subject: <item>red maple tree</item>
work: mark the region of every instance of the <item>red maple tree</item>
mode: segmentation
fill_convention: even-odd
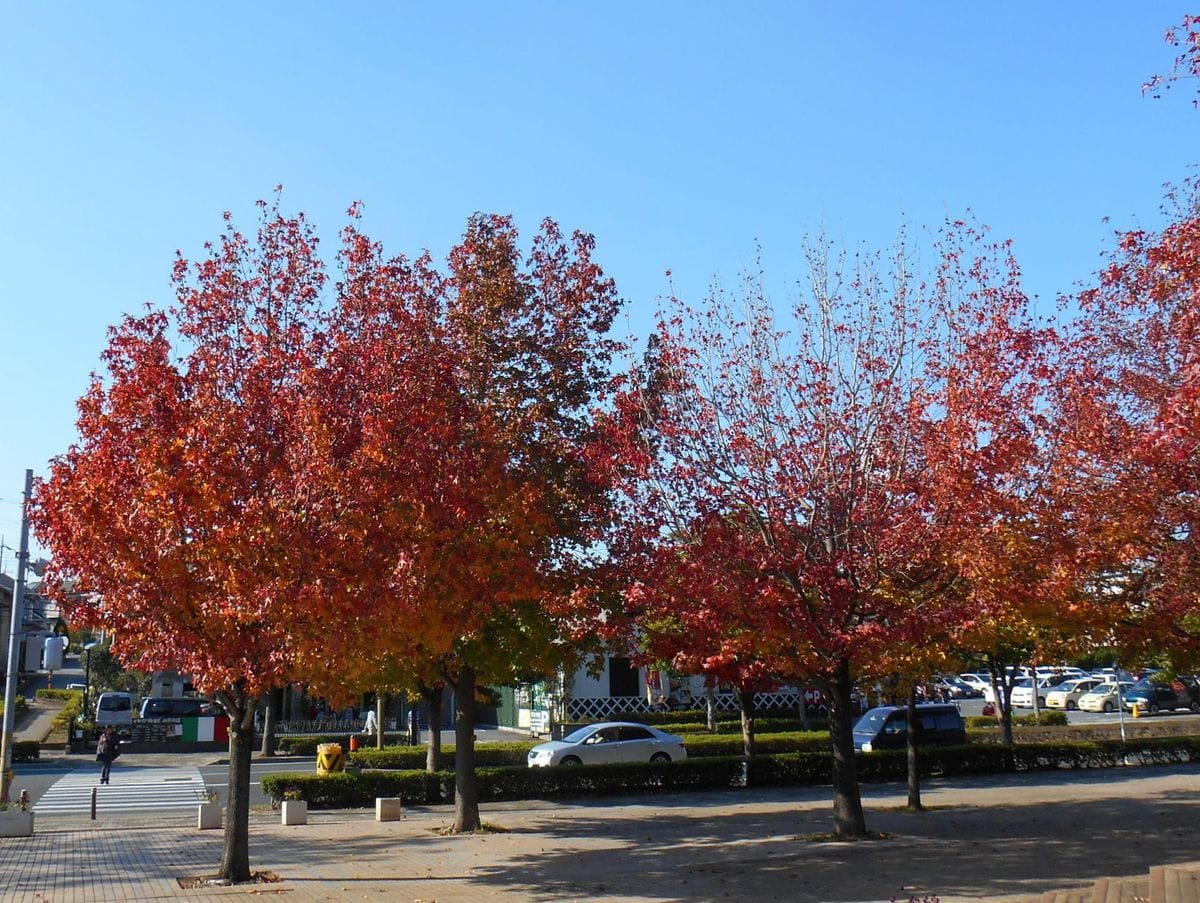
[[[46,583],[76,620],[113,631],[113,650],[126,664],[145,671],[175,669],[193,676],[198,688],[216,695],[231,715],[229,795],[220,878],[247,881],[249,788],[254,709],[260,693],[300,677],[298,658],[324,647],[331,613],[306,574],[314,533],[306,505],[311,369],[321,352],[320,296],[327,280],[314,233],[303,217],[289,218],[265,204],[255,240],[238,233],[227,214],[227,230],[205,259],[192,266],[180,255],[173,272],[178,296],[171,309],[128,318],[112,329],[103,360],[108,373],[96,377],[79,404],[78,441],[51,465],[49,477],[35,488],[33,526],[54,555]]]
[[[790,310],[791,328],[781,326],[756,280],[736,303],[718,293],[701,312],[680,307],[659,326],[654,353],[614,418],[627,430],[621,457],[628,468],[621,534],[612,543],[633,584],[627,595],[639,611],[677,611],[705,627],[692,633],[701,648],[682,644],[679,655],[711,650],[714,636],[729,645],[746,636],[779,678],[818,681],[830,698],[835,827],[839,837],[865,834],[852,748],[853,685],[899,645],[920,643],[930,623],[956,618],[962,595],[949,592],[957,573],[951,550],[962,534],[982,529],[994,518],[1003,485],[1029,451],[1040,332],[1029,320],[1017,270],[1006,246],[992,247],[968,225],[958,224],[944,237],[942,269],[928,286],[915,278],[902,248],[888,263],[861,254],[846,273],[824,243],[810,248],[811,291]]]
[[[1092,570],[1093,596],[1107,607],[1116,640],[1130,661],[1165,652],[1177,668],[1200,661],[1200,624],[1194,606],[1200,587],[1200,518],[1195,501],[1200,482],[1200,187],[1193,181],[1174,194],[1171,221],[1158,232],[1139,230],[1124,233],[1096,288],[1083,292],[1073,387],[1072,436],[1075,442],[1078,519]]]

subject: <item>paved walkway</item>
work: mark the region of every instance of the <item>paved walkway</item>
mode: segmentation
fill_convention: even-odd
[[[402,822],[375,823],[372,814],[358,811],[311,812],[308,825],[283,827],[276,812],[254,812],[251,827],[251,867],[278,875],[279,882],[245,887],[187,889],[179,882],[214,873],[221,855],[222,832],[196,830],[191,818],[162,814],[94,823],[70,816],[38,816],[33,838],[0,839],[0,901],[211,900],[272,894],[293,901],[384,900],[423,901],[824,901],[890,901],[935,894],[942,903],[970,900],[1035,900],[1047,891],[1088,886],[1100,876],[1145,875],[1151,865],[1200,859],[1196,828],[1200,814],[1200,766],[1174,766],[929,781],[924,794],[928,812],[903,813],[904,787],[895,784],[865,787],[868,827],[887,836],[860,843],[824,843],[811,837],[831,828],[829,788],[749,791],[579,802],[484,804],[484,821],[506,832],[445,838],[436,831],[452,820],[448,807],[411,808]]]

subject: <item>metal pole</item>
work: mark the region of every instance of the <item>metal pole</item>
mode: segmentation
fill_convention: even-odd
[[[10,802],[10,790],[16,690],[19,676],[18,663],[18,637],[22,635],[24,615],[24,603],[29,534],[28,505],[32,492],[33,470],[26,469],[19,550],[17,554],[18,568],[13,594],[8,652],[8,663],[5,690],[3,722],[0,731],[0,803]]]

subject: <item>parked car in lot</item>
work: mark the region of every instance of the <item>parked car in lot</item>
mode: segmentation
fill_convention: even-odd
[[[1118,693],[1118,683],[1104,682],[1079,698],[1078,707],[1080,711],[1110,713],[1116,711],[1119,702]],[[1135,685],[1132,681],[1119,681],[1119,688],[1122,695]]]
[[[937,679],[934,689],[945,699],[966,699],[983,697],[982,688],[967,682],[954,675],[949,675]]]
[[[965,683],[976,688],[981,696],[985,693],[983,692],[990,687],[990,681],[988,677],[975,673],[959,673],[958,678]]]
[[[558,741],[552,741],[535,746],[528,752],[527,763],[529,767],[564,765],[681,761],[687,758],[686,748],[682,738],[642,724],[627,722],[604,722],[579,728]]]
[[[1161,711],[1170,711],[1178,709],[1187,709],[1193,712],[1200,712],[1200,691],[1194,678],[1188,677],[1181,677],[1168,683],[1145,679],[1138,681],[1124,696],[1124,705],[1126,709],[1132,711],[1134,705],[1138,705],[1140,711],[1149,714],[1156,714]]]
[[[1067,682],[1069,678],[1065,672],[1057,672],[1037,678],[1037,696],[1039,708],[1046,706],[1049,692]],[[1023,678],[1015,683],[1011,696],[1011,703],[1014,708],[1033,708],[1033,678]]]
[[[1069,680],[1047,692],[1045,698],[1045,705],[1049,708],[1072,710],[1078,709],[1078,702],[1081,697],[1104,682],[1100,678],[1090,677],[1078,678],[1080,679]]]

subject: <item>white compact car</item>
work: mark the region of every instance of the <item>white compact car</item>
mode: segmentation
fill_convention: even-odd
[[[681,761],[687,758],[686,748],[682,738],[642,724],[627,722],[604,722],[577,729],[559,741],[551,741],[534,747],[528,752],[527,763],[529,767],[564,765]]]

